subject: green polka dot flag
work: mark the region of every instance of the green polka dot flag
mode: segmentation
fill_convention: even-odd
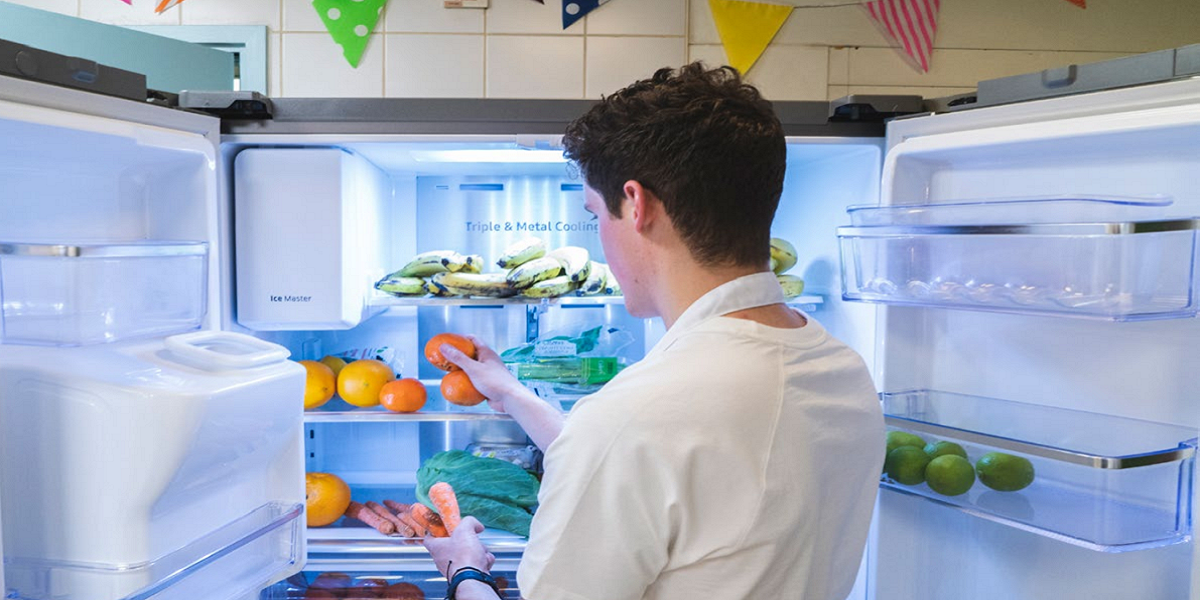
[[[324,24],[336,43],[342,46],[344,56],[351,66],[357,67],[364,53],[372,31],[380,16],[388,0],[313,0],[313,5]]]

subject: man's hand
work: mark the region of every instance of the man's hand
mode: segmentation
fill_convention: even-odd
[[[451,345],[443,344],[439,349],[446,359],[466,372],[475,388],[487,398],[489,407],[498,412],[505,412],[505,399],[516,393],[524,392],[525,388],[506,367],[497,353],[476,337],[468,335],[467,337],[477,348],[478,360],[473,360]]]
[[[488,573],[495,561],[494,555],[487,551],[478,536],[485,528],[475,517],[465,516],[450,537],[438,538],[427,535],[424,539],[424,544],[431,555],[439,571],[449,579],[457,569],[464,567],[473,567]]]

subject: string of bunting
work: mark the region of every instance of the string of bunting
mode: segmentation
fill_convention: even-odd
[[[759,1],[753,0],[707,0],[729,64],[744,74],[751,69],[794,10],[842,7],[858,5],[889,42],[919,72],[929,72],[941,0],[861,0],[853,2],[837,1],[824,4],[798,3],[794,0]],[[359,64],[374,28],[388,0],[312,0],[312,4],[335,42],[341,46],[346,59],[354,68]],[[613,0],[562,0],[562,26],[565,30],[593,11]],[[159,0],[154,12],[160,13],[179,4],[185,0]],[[1082,9],[1086,9],[1086,0],[1065,0]],[[133,0],[120,0],[131,6]],[[546,0],[533,0],[544,5]]]

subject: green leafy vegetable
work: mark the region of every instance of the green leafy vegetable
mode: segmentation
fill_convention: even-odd
[[[528,509],[536,504],[539,482],[521,467],[499,459],[474,456],[459,449],[440,453],[427,460],[417,472],[417,499],[426,506],[433,507],[428,495],[429,488],[440,480],[454,487],[462,514],[476,517],[486,526],[505,530],[527,537],[531,516]]]

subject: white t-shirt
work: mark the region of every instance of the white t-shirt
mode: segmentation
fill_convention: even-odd
[[[795,600],[842,600],[851,590],[862,555],[884,455],[885,437],[882,415],[874,387],[860,356],[832,337],[810,316],[805,328],[783,329],[719,315],[784,300],[774,275],[760,272],[720,286],[694,303],[645,358],[623,371],[599,392],[576,403],[559,437],[547,449],[538,509],[518,574],[519,587],[527,600],[729,600],[768,597]]]

